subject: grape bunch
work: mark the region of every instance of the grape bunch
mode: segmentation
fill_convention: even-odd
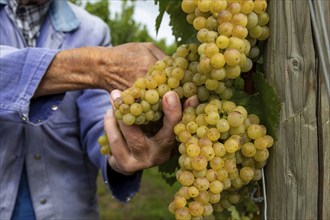
[[[169,210],[175,215],[176,219],[199,219],[210,215],[215,211],[220,212],[227,208],[240,202],[240,189],[252,181],[257,181],[261,179],[261,169],[265,166],[269,153],[268,149],[273,145],[274,141],[272,137],[266,134],[266,128],[260,124],[260,120],[258,116],[254,114],[249,114],[244,107],[238,106],[233,102],[225,100],[212,99],[207,103],[200,104],[197,108],[189,107],[184,110],[182,121],[175,126],[174,131],[180,144],[178,149],[180,154],[179,161],[180,168],[176,174],[177,180],[182,186],[175,196],[173,201],[169,204]]]
[[[267,0],[182,0],[181,5],[182,10],[187,14],[186,19],[196,31],[196,37],[199,43],[193,43],[180,45],[172,56],[168,56],[151,66],[145,76],[137,79],[132,87],[122,92],[121,97],[114,100],[115,117],[128,125],[144,125],[162,118],[161,99],[167,91],[175,91],[181,100],[197,95],[200,105],[195,108],[191,107],[184,109],[181,122],[176,125],[174,129],[179,146],[179,162],[180,168],[176,174],[177,180],[182,186],[169,206],[169,210],[175,215],[176,219],[200,219],[211,214],[215,211],[220,212],[231,207],[241,201],[240,190],[249,183],[261,179],[261,169],[265,166],[269,153],[268,148],[272,146],[274,141],[267,133],[266,127],[261,124],[258,116],[254,114],[249,114],[243,106],[238,106],[230,100],[235,92],[235,80],[250,71],[260,55],[259,41],[265,41],[269,36],[267,5]],[[110,150],[103,147],[102,153],[106,153]]]

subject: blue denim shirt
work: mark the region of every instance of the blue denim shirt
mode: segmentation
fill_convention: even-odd
[[[36,48],[26,48],[23,36],[5,12],[6,0],[0,0],[0,126],[0,219],[10,219],[13,211],[17,194],[24,162],[26,168],[33,206],[37,219],[98,219],[96,188],[96,177],[100,168],[106,184],[108,184],[114,196],[121,201],[127,201],[137,192],[141,178],[141,173],[128,177],[116,173],[108,167],[107,157],[100,154],[97,139],[103,132],[103,118],[106,111],[110,106],[108,93],[102,90],[84,90],[34,99],[32,98],[35,91],[50,63],[59,50],[87,46],[107,46],[111,38],[107,26],[98,18],[89,14],[81,8],[62,0],[55,0],[50,7],[50,11],[42,26]]]

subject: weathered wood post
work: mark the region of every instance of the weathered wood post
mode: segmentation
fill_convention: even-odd
[[[269,0],[268,10],[271,20],[269,26],[271,31],[271,35],[267,43],[265,54],[265,69],[266,77],[275,88],[280,98],[282,105],[282,109],[280,117],[280,123],[277,135],[278,140],[271,151],[271,156],[266,168],[266,173],[268,204],[268,219],[330,219],[330,141],[329,102],[323,77],[320,71],[319,59],[320,53],[317,49],[311,21],[308,0]],[[328,32],[330,34],[330,0],[313,0],[316,8],[316,1],[321,1],[322,9],[324,13]],[[328,67],[327,73],[330,74],[329,57],[325,57]]]

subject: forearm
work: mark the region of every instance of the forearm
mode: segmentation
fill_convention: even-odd
[[[55,57],[46,72],[36,90],[34,97],[62,93],[68,91],[85,89],[90,88],[98,88],[98,74],[96,74],[98,70],[102,68],[101,61],[99,57],[100,55],[101,48],[93,47],[85,47],[81,48],[60,51]]]

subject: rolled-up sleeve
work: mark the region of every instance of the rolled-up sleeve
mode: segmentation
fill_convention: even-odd
[[[39,84],[56,54],[59,50],[54,50],[39,48],[31,48],[19,49],[1,45],[0,48],[0,113],[0,119],[10,121],[21,123],[27,123],[35,125],[40,124],[45,121],[63,98],[63,94],[33,99],[33,96]]]

